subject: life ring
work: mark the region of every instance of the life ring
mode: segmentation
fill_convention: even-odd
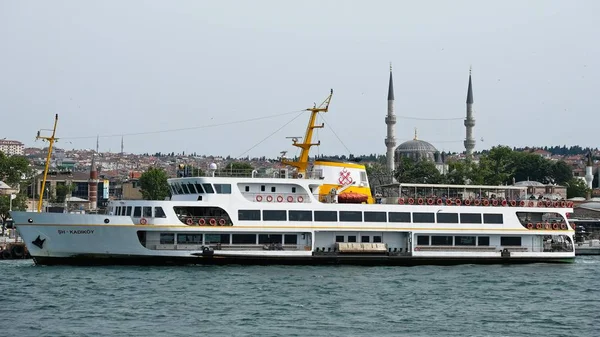
[[[459,200],[458,197],[455,201],[455,204],[458,206],[460,206],[462,202],[460,198]]]
[[[543,207],[544,204],[543,201],[538,201],[537,206],[539,207]]]
[[[403,205],[404,203],[404,197],[403,199],[402,197],[398,199],[398,204]]]
[[[433,205],[434,202],[432,198],[428,198],[427,200],[427,204],[429,205]]]
[[[543,227],[542,223],[537,223],[536,225],[536,229],[541,230]]]
[[[452,205],[452,199],[448,198],[447,200],[446,198],[446,203],[448,206]]]
[[[568,202],[568,206],[566,207],[572,208],[574,206],[574,202]]]
[[[528,223],[527,226],[528,229],[533,229],[533,224],[532,223]]]
[[[521,207],[524,207],[525,205],[525,201],[521,200],[519,203],[520,208]]]
[[[200,218],[198,221],[198,224],[201,225],[201,226],[206,224],[206,220],[204,218]]]
[[[217,221],[213,218],[212,217],[209,221],[209,223],[211,226],[215,226],[217,223]]]
[[[552,226],[553,231],[554,230],[558,230],[559,229],[559,225],[558,223],[554,223]]]
[[[492,205],[494,206],[498,206],[498,200],[497,199],[493,199],[492,201]]]
[[[257,202],[261,202],[263,198],[262,197],[261,195],[257,195],[256,198],[256,200]]]
[[[283,203],[284,198],[280,195],[278,196],[277,197],[277,202],[281,203],[282,201]]]
[[[226,223],[225,219],[221,218],[219,221],[219,225],[222,226],[224,226]]]
[[[410,205],[414,204],[414,199],[413,198],[409,198],[408,201],[408,202]]]
[[[534,207],[534,202],[533,201],[529,201],[528,206],[529,207]]]
[[[479,199],[475,199],[474,204],[475,206],[479,206],[480,204],[480,200]]]
[[[548,230],[552,227],[550,225],[547,221],[544,226],[545,229]]]
[[[421,249],[419,247],[415,247],[414,250],[414,251],[418,251]]]
[[[560,204],[556,201],[555,201],[552,203],[553,207],[558,207],[559,205]]]
[[[12,253],[15,258],[22,258],[24,255],[24,250],[23,246],[19,245],[14,245],[12,249]]]
[[[437,205],[442,205],[443,204],[443,200],[441,199],[437,199]]]
[[[186,220],[186,224],[188,225],[192,225],[193,223],[193,222],[192,218],[187,218]]]
[[[145,225],[147,224],[147,220],[145,218],[141,218],[139,222],[141,225]]]
[[[294,200],[293,196],[288,196],[287,198],[287,202],[291,202],[290,203],[294,201]]]
[[[464,202],[465,206],[470,206],[471,202],[470,199],[466,199]]]
[[[567,228],[566,224],[565,223],[561,223],[560,227],[562,231],[563,230],[566,230]]]
[[[303,197],[302,196],[298,196],[297,199],[298,202],[301,203],[303,202]]]
[[[482,203],[484,206],[488,206],[489,205],[489,201],[486,199],[484,199]]]
[[[560,207],[563,208],[566,206],[566,203],[563,201],[560,202]]]
[[[546,207],[551,207],[552,206],[552,202],[551,201],[547,201],[546,203]]]
[[[425,201],[421,198],[418,198],[417,203],[420,205],[422,205],[424,202]]]
[[[266,198],[267,203],[268,202],[272,202],[273,201],[273,197],[270,195],[269,194]]]
[[[506,200],[502,200],[501,205],[503,206],[507,206],[508,202]]]
[[[511,200],[510,203],[511,206],[514,207],[516,206],[516,201],[515,200]]]

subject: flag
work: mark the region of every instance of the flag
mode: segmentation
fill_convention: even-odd
[[[16,196],[18,195],[12,194],[10,196],[10,200],[12,200],[16,199]]]

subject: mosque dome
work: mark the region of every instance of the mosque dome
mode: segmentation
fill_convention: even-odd
[[[395,157],[398,161],[400,157],[407,157],[412,159],[416,161],[421,160],[436,161],[436,154],[438,151],[433,145],[425,141],[417,139],[416,130],[415,132],[415,138],[411,140],[405,142],[396,147],[395,152]]]

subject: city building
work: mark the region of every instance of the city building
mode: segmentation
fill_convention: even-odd
[[[14,155],[24,155],[24,144],[18,141],[2,139],[1,141],[0,139],[0,151],[9,156]]]

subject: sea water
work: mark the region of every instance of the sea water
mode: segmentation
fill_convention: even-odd
[[[332,336],[600,336],[600,257],[578,257],[573,264],[484,265],[398,267],[320,266],[234,266],[144,267],[65,267],[35,266],[31,260],[0,260],[0,335],[9,336]]]

